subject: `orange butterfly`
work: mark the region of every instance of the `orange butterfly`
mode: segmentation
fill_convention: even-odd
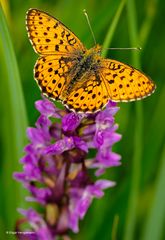
[[[152,94],[156,87],[152,80],[141,72],[130,66],[118,61],[110,59],[105,59],[100,56],[101,48],[99,45],[87,50],[78,38],[66,27],[58,20],[44,12],[36,9],[30,9],[27,14],[26,21],[28,35],[34,49],[40,56],[35,65],[34,72],[35,78],[43,94],[52,99],[61,101],[71,110],[78,112],[86,112],[91,113],[101,110],[106,105],[109,100],[116,102],[125,102],[139,100]]]

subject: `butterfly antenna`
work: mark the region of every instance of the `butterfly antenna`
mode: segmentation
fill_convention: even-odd
[[[89,27],[94,41],[94,42],[96,46],[96,41],[95,36],[92,29],[88,15],[86,10],[84,9],[83,11],[87,21]]]
[[[129,48],[107,48],[105,49],[116,50],[139,50],[139,51],[143,49],[140,47],[131,47]]]

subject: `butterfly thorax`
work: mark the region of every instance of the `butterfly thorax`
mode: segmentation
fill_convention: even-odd
[[[81,56],[82,57],[81,61],[82,61],[81,63],[84,68],[93,67],[93,65],[97,64],[98,62],[99,59],[100,61],[101,46],[97,45],[96,46],[92,48],[85,51]]]

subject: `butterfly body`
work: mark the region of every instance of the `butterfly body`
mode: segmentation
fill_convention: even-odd
[[[101,47],[98,45],[88,50],[85,47],[73,33],[58,20],[46,13],[35,9],[28,10],[26,22],[29,37],[34,49],[40,56],[35,65],[34,72],[34,76],[43,94],[52,99],[61,101],[71,110],[78,112],[86,112],[91,113],[101,110],[107,103],[110,100],[118,102],[124,102],[138,100],[150,95],[154,91],[155,86],[151,79],[141,72],[130,66],[115,60],[109,59],[105,59],[100,56],[101,51]]]
[[[73,87],[79,82],[80,84],[85,83],[88,78],[92,74],[98,75],[98,70],[100,66],[101,59],[100,54],[101,47],[97,45],[97,46],[83,53],[82,52],[77,54],[77,58],[75,59],[70,59],[70,61],[75,62],[74,66],[70,68],[70,69],[67,74],[66,78],[71,79],[71,80],[67,89],[67,86],[65,89],[65,96],[68,96],[72,90]]]

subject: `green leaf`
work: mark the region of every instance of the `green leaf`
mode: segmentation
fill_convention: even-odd
[[[18,161],[23,154],[23,148],[25,144],[26,140],[26,134],[27,120],[26,111],[21,83],[18,68],[14,51],[11,39],[3,11],[0,4],[0,52],[1,56],[0,73],[1,84],[0,95],[1,100],[0,103],[2,111],[1,114],[1,118],[2,122],[1,127],[1,136],[3,140],[2,145],[2,149],[4,157],[3,161],[1,163],[3,171],[1,173],[0,182],[1,186],[0,186],[2,193],[0,203],[1,215],[3,220],[6,224],[5,229],[12,230],[15,223],[17,217],[17,213],[16,209],[20,204],[23,200],[24,192],[21,185],[14,180],[12,175],[14,171],[18,171],[19,167]]]

